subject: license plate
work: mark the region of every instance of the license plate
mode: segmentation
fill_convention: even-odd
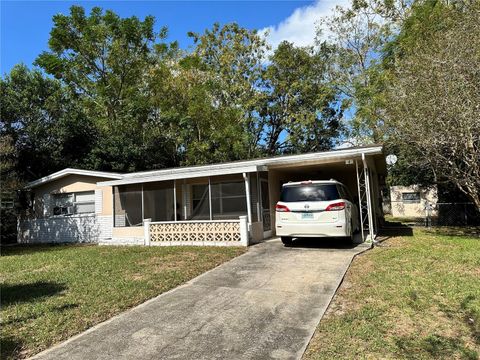
[[[314,218],[313,214],[314,215],[313,213],[302,213],[302,214],[301,218],[304,219],[312,219]]]

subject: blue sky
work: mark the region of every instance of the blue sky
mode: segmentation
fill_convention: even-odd
[[[57,13],[68,14],[70,5],[81,5],[88,11],[95,6],[113,10],[122,17],[135,16],[143,18],[147,15],[155,16],[157,29],[165,25],[169,30],[169,40],[178,40],[181,47],[188,48],[191,42],[187,35],[188,31],[201,32],[216,22],[225,23],[234,21],[247,28],[270,31],[269,42],[274,46],[284,39],[291,41],[299,45],[307,45],[313,43],[315,31],[315,24],[321,16],[328,14],[335,5],[344,3],[346,0],[285,1],[130,1],[10,1],[0,0],[1,18],[1,38],[0,72],[2,76],[10,71],[15,64],[22,62],[30,67],[37,55],[48,48],[49,33],[52,27],[52,16]]]

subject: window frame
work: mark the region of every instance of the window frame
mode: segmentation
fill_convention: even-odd
[[[214,194],[212,191],[212,206],[214,201],[219,201],[219,212],[215,214],[212,208],[213,217],[218,216],[227,216],[236,215],[241,216],[247,213],[247,197],[246,195],[244,181],[240,180],[235,181],[222,182],[211,184],[220,187],[218,196],[214,196]],[[245,207],[242,212],[224,212],[224,202],[228,202],[229,200],[233,200],[235,199],[241,199],[245,201]],[[233,184],[239,184],[245,194],[237,195],[232,195],[222,196],[223,192],[222,187],[226,185],[230,185]]]
[[[411,203],[409,204],[417,203],[417,204],[421,202],[421,193],[418,191],[412,191],[408,192],[402,192],[401,195],[403,204],[404,203]],[[418,195],[418,198],[412,199],[405,199],[405,195],[417,195],[416,198]]]
[[[89,191],[83,191],[60,193],[51,194],[52,198],[53,197],[51,206],[53,216],[60,217],[70,216],[75,215],[88,215],[95,214],[95,193],[94,189]],[[86,212],[77,212],[77,205],[87,205],[89,204],[93,205],[92,211]],[[92,196],[92,200],[86,201],[77,201],[77,195],[85,195],[88,194]],[[65,197],[69,198],[62,207],[58,205],[55,198]],[[60,213],[55,214],[55,208],[61,208]],[[73,208],[73,212],[69,213],[68,210],[69,207]],[[65,213],[62,209],[66,209]]]

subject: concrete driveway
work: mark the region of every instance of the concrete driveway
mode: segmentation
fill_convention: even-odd
[[[317,325],[333,296],[354,256],[367,249],[367,245],[358,245],[352,248],[339,246],[337,242],[330,241],[320,247],[315,247],[306,242],[286,249],[277,238],[252,246],[247,253],[196,278],[184,285],[144,303],[36,356],[37,359],[227,359],[300,359]],[[317,239],[317,244],[326,241]]]

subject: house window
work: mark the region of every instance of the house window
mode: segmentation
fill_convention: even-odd
[[[402,201],[405,203],[420,203],[420,193],[418,192],[405,192],[407,193],[402,193]]]
[[[65,193],[55,194],[52,195],[53,201],[53,215],[59,216],[64,215],[83,214],[94,213],[95,209],[95,199],[93,190],[86,192]]]

